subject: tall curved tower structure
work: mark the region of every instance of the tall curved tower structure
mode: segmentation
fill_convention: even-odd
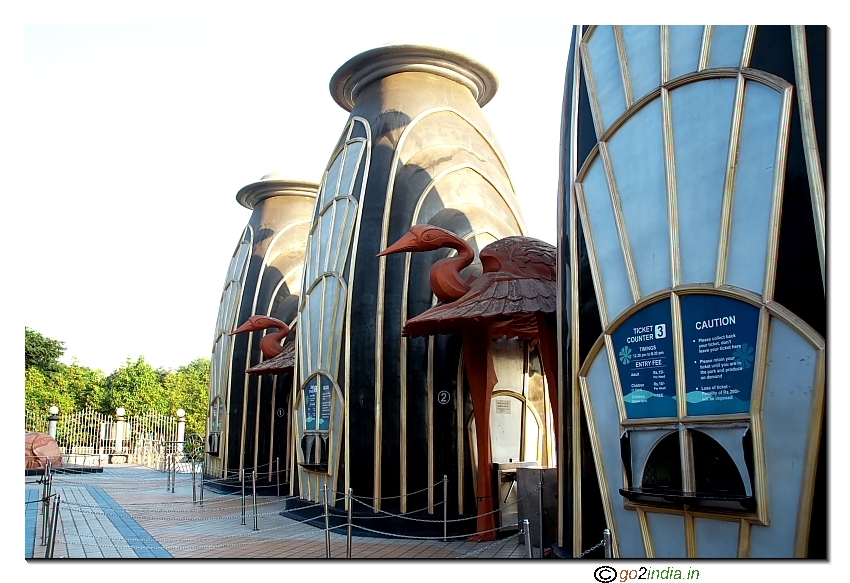
[[[605,525],[613,532],[615,557],[766,558],[816,556],[825,553],[824,412],[826,323],[825,283],[826,27],[815,26],[576,26],[568,66],[563,129],[563,190],[559,208],[561,265],[572,265],[572,278],[562,280],[561,319],[572,336],[570,358],[562,368],[572,385],[565,420],[572,436],[571,469],[562,479],[561,542],[574,557],[598,539]]]
[[[430,223],[451,230],[479,249],[501,237],[524,234],[525,227],[503,154],[480,108],[496,93],[497,80],[490,70],[465,55],[432,47],[396,44],[359,53],[340,68],[329,82],[332,96],[350,115],[323,175],[311,224],[299,312],[296,411],[297,454],[292,466],[298,468],[302,496],[316,501],[325,484],[338,493],[352,487],[356,496],[371,497],[372,506],[404,511],[434,507],[434,485],[446,474],[451,480],[448,502],[452,513],[475,514],[468,429],[472,407],[463,381],[459,336],[406,339],[401,334],[403,322],[435,305],[428,275],[432,264],[449,250],[377,258],[376,254],[401,237],[413,224]],[[534,375],[523,344],[506,342],[497,366],[503,368],[504,388],[525,405],[528,395],[528,375]],[[542,411],[541,434],[547,429]],[[481,268],[476,261],[469,273]]]
[[[263,332],[228,336],[251,315],[268,315],[291,324],[296,317],[310,217],[314,207],[318,185],[310,182],[290,180],[272,172],[255,183],[246,186],[237,193],[237,202],[253,211],[231,259],[219,309],[211,360],[210,405],[207,427],[207,473],[219,478],[232,477],[242,469],[257,470],[259,479],[270,478],[278,458],[283,469],[291,452],[290,396],[292,389],[292,374],[255,376],[247,375],[245,371],[263,360],[259,345]]]

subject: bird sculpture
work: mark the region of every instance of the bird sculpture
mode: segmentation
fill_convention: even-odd
[[[424,224],[414,226],[394,244],[382,251],[378,256],[404,252],[432,251],[441,248],[457,249],[457,255],[439,260],[430,269],[431,288],[441,303],[406,322],[402,331],[404,336],[413,337],[461,331],[465,363],[476,423],[476,438],[478,457],[478,513],[477,532],[486,534],[475,540],[492,540],[496,538],[495,495],[491,476],[490,403],[493,387],[497,384],[490,339],[503,337],[539,340],[553,414],[557,418],[557,387],[556,383],[557,349],[554,315],[556,308],[556,251],[552,245],[530,237],[510,236],[487,245],[479,253],[483,271],[482,276],[463,279],[460,271],[472,264],[475,254],[471,246],[456,234],[436,226]]]
[[[265,358],[264,361],[246,370],[247,374],[275,374],[291,370],[294,366],[294,342],[282,343],[291,331],[290,327],[280,320],[269,316],[257,315],[251,317],[229,335],[233,335],[245,332],[261,331],[271,328],[278,328],[278,332],[267,334],[261,339],[259,347]]]

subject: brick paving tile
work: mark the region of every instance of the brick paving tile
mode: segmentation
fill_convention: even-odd
[[[192,480],[190,474],[178,474],[173,493],[166,486],[166,474],[143,466],[105,466],[102,474],[54,474],[54,488],[66,504],[60,504],[60,525],[53,556],[87,558],[126,558],[151,555],[181,558],[312,559],[326,557],[324,530],[279,515],[286,505],[285,500],[274,497],[260,498],[257,506],[259,531],[253,531],[253,506],[250,499],[246,500],[245,525],[241,524],[241,496],[204,491],[204,506],[192,502]],[[487,548],[491,543],[473,543],[461,538],[452,540],[366,537],[355,535],[352,539],[352,558],[365,560],[477,558],[525,558],[524,548],[515,537]],[[331,557],[345,559],[347,552],[346,528],[340,527],[331,532]],[[41,519],[39,513],[34,554],[43,556],[45,547],[40,546]]]

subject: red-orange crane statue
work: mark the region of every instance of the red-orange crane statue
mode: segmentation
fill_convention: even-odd
[[[556,374],[557,360],[556,328],[553,316],[556,310],[556,250],[552,245],[530,237],[510,236],[487,245],[479,254],[484,273],[478,278],[463,279],[459,273],[474,261],[474,251],[468,243],[453,233],[439,227],[425,224],[415,226],[398,241],[377,256],[403,252],[430,251],[446,247],[457,250],[457,255],[437,261],[432,267],[430,277],[432,291],[442,303],[407,321],[402,332],[404,336],[415,337],[461,330],[465,363],[476,423],[476,438],[478,457],[478,513],[477,532],[487,532],[480,540],[496,539],[496,524],[489,422],[491,395],[497,380],[493,363],[491,339],[502,337],[539,340],[554,418],[558,419]]]
[[[261,339],[259,346],[266,360],[246,370],[247,373],[256,375],[265,374],[275,374],[291,370],[294,366],[294,342],[282,343],[292,330],[287,324],[276,318],[260,315],[256,315],[251,317],[229,335],[234,335],[239,333],[265,330],[269,328],[278,328],[278,332],[267,334]]]

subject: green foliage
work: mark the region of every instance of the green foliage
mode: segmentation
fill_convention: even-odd
[[[25,328],[25,369],[29,369],[33,367],[41,371],[43,374],[48,375],[60,372],[64,369],[64,365],[58,360],[65,352],[65,345],[61,342],[47,337],[29,328]]]
[[[44,336],[27,328],[26,333],[25,407],[28,412],[46,415],[50,406],[57,405],[62,414],[89,409],[114,416],[116,407],[124,407],[128,416],[139,416],[152,413],[174,416],[179,408],[186,410],[186,434],[194,433],[205,434],[210,373],[210,359],[199,358],[173,371],[164,369],[155,369],[141,356],[134,360],[130,359],[106,377],[102,371],[82,366],[75,361],[69,366],[57,361],[65,352],[64,343]]]
[[[67,392],[65,387],[50,376],[45,374],[38,368],[34,366],[26,369],[25,374],[25,408],[29,411],[46,414],[51,406],[58,406],[62,412],[74,411],[74,399]]]
[[[106,413],[113,413],[117,407],[124,407],[127,415],[138,415],[148,411],[155,411],[161,413],[174,413],[168,411],[168,400],[165,390],[160,381],[161,375],[140,356],[136,361],[128,359],[124,365],[117,369],[106,378],[106,388],[102,403]]]

